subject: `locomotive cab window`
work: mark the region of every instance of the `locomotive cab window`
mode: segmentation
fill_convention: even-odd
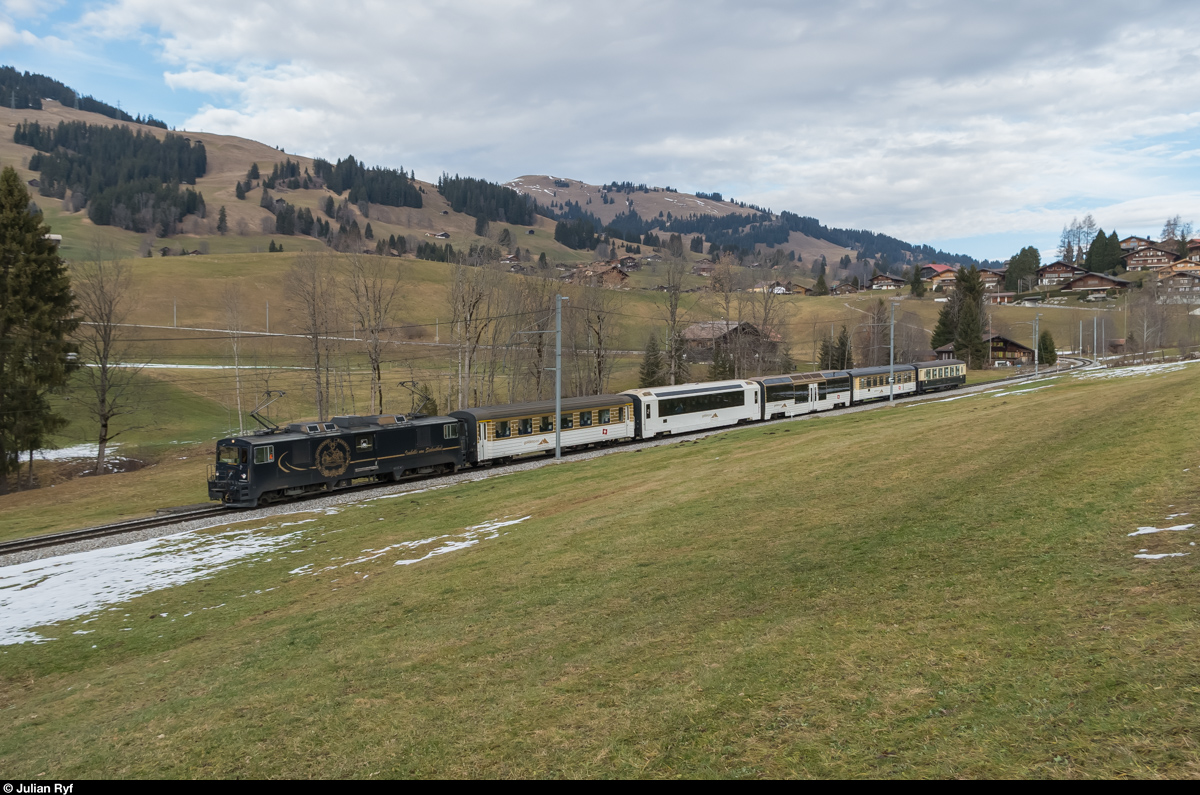
[[[599,424],[606,424],[610,423],[611,419],[611,413],[610,409],[601,409],[598,413],[598,420]]]
[[[532,418],[523,418],[518,421],[518,435],[525,435],[533,433],[533,422]]]
[[[495,426],[495,434],[496,438],[507,438],[511,436],[511,426],[510,421],[498,421]]]
[[[218,451],[218,462],[222,464],[235,465],[244,462],[244,449],[231,446],[221,446]]]
[[[444,439],[455,439],[459,438],[459,426],[456,424],[451,424],[443,426]]]
[[[355,450],[358,452],[370,452],[374,450],[374,434],[363,434],[355,437]]]
[[[274,461],[274,454],[273,445],[254,447],[254,460],[255,464],[262,464],[269,463]]]
[[[579,421],[580,427],[586,427],[592,425],[592,416],[593,416],[591,411],[587,411],[585,412],[580,412],[580,423]]]

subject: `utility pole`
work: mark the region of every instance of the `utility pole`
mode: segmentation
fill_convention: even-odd
[[[1092,351],[1091,351],[1093,360],[1097,359],[1098,324],[1098,315],[1093,315],[1093,342]]]
[[[569,299],[561,295],[556,295],[556,341],[555,394],[555,460],[561,460],[561,423],[562,419],[561,408],[561,351],[562,347],[561,322],[562,316],[561,311],[563,302]]]
[[[1034,351],[1035,377],[1037,377],[1039,364],[1039,339],[1038,330],[1039,328],[1040,312],[1035,317],[1033,324],[1033,347]]]
[[[894,375],[894,339],[895,311],[896,305],[894,301],[891,304],[891,319],[889,337],[889,403],[894,403],[895,386]]]
[[[177,328],[177,299],[173,298],[173,327]]]
[[[266,307],[266,331],[269,335],[270,330],[269,327],[269,300],[265,301]]]

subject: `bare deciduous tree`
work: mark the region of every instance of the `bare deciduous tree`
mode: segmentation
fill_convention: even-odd
[[[328,418],[336,352],[338,342],[335,333],[338,328],[339,311],[336,266],[333,256],[306,252],[297,256],[285,279],[289,300],[289,309],[306,341],[312,366],[314,392],[318,418],[323,421]]]
[[[85,382],[88,386],[89,395],[85,403],[88,413],[97,424],[97,451],[95,475],[104,475],[106,452],[110,442],[132,427],[114,431],[114,420],[137,413],[140,407],[139,395],[133,384],[142,367],[127,361],[130,341],[126,321],[135,304],[131,268],[120,259],[111,258],[97,246],[89,259],[76,265],[73,274],[73,288],[82,322],[77,332]]]
[[[397,263],[386,258],[352,255],[347,260],[347,286],[351,300],[350,308],[357,326],[362,329],[364,346],[371,371],[371,414],[383,411],[383,389],[381,367],[384,347],[389,333],[391,313],[400,291],[401,271]]]
[[[494,319],[493,305],[497,293],[496,272],[484,267],[470,267],[460,264],[454,267],[454,280],[450,296],[452,323],[459,350],[459,371],[457,407],[461,409],[478,404],[478,392],[473,383],[474,369],[478,351]]]

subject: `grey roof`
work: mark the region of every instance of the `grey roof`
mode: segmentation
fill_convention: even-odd
[[[553,415],[555,411],[555,400],[546,400],[466,409],[450,412],[451,417],[466,419],[484,420],[525,416]],[[561,405],[563,412],[607,407],[615,405],[627,404],[631,402],[630,396],[622,394],[608,394],[561,399]]]
[[[893,369],[887,365],[862,368],[855,368],[848,371],[852,377],[858,377],[872,375],[880,375],[889,373],[894,369],[895,372],[901,372],[915,369],[915,366],[911,364],[896,364]]]

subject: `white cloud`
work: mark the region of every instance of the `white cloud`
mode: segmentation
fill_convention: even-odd
[[[84,14],[83,25],[99,36],[124,39],[150,35],[168,67],[167,84],[211,95],[187,126],[251,137],[295,151],[413,167],[427,179],[446,169],[501,180],[529,172],[560,173],[594,181],[626,178],[695,189],[717,189],[757,203],[817,216],[827,223],[867,227],[917,240],[1058,227],[1073,213],[1054,208],[1087,207],[1104,224],[1125,229],[1166,212],[1196,213],[1196,153],[1200,143],[1200,46],[1191,34],[1200,15],[1192,3],[1145,2],[1134,17],[1122,3],[1075,4],[1016,0],[1005,4],[909,3],[636,2],[625,0],[585,7],[553,2],[366,2],[344,9],[305,0],[287,5],[219,0],[202,5],[120,0]]]

